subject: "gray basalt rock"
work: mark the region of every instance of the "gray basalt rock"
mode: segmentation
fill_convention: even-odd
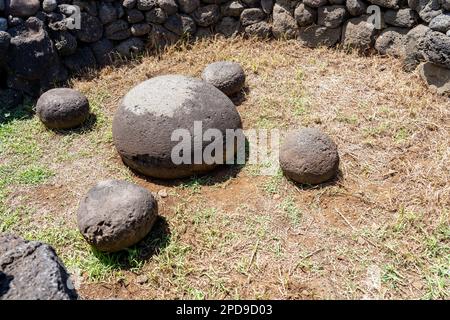
[[[77,127],[85,121],[89,115],[89,103],[86,97],[76,90],[65,88],[55,88],[57,89],[52,89],[44,93],[38,100],[36,106],[36,113],[45,126],[52,129],[65,129]]]
[[[220,11],[218,5],[212,4],[214,5],[209,5],[200,7],[194,11],[193,16],[194,19],[197,24],[202,27],[206,27],[214,24],[217,23],[220,17]]]
[[[310,7],[317,8],[326,5],[328,1],[326,0],[304,0],[303,3],[304,4]]]
[[[408,8],[404,8],[406,9],[394,10],[387,10],[384,14],[384,21],[386,24],[398,27],[408,27],[410,28],[417,24],[417,22],[419,18],[416,12]]]
[[[365,14],[367,9],[367,5],[364,1],[360,0],[346,0],[346,7],[351,16],[359,16]]]
[[[144,35],[148,34],[151,30],[151,26],[147,23],[138,23],[140,24],[135,24],[131,26],[131,34],[136,37],[144,36]]]
[[[396,57],[404,57],[406,53],[405,49],[406,39],[406,35],[409,30],[405,28],[390,27],[383,30],[376,40],[375,44],[375,48],[379,54],[384,55],[390,55]]]
[[[117,20],[105,26],[105,37],[111,40],[124,40],[130,37],[131,35],[131,31],[127,22],[123,20]]]
[[[290,133],[286,138],[280,149],[280,165],[285,175],[296,182],[303,184],[319,184],[327,181],[333,178],[337,174],[339,165],[339,157],[336,144],[331,139],[331,138],[319,130],[311,128],[307,128],[296,131]]]
[[[446,68],[450,69],[450,37],[442,33],[434,31],[429,31],[425,36],[423,42],[423,46],[422,51],[426,59],[433,63]]]
[[[114,47],[113,42],[105,38],[104,38],[99,41],[95,43],[91,44],[91,46],[90,47],[94,55],[98,65],[100,66],[104,66],[110,64],[113,60]]]
[[[197,9],[200,5],[200,0],[178,0],[178,4],[181,11],[188,14],[191,13]]]
[[[134,37],[131,38],[127,39],[118,44],[115,48],[115,52],[117,52],[120,56],[128,58],[130,58],[140,53],[145,50],[145,44],[140,38]]]
[[[332,6],[326,6],[318,8],[318,25],[323,26],[329,28],[336,28],[340,26],[344,21],[347,16],[347,12],[345,6],[339,5],[334,5]]]
[[[313,8],[307,6],[303,3],[302,3],[295,9],[294,14],[294,16],[299,26],[304,27],[304,26],[308,26],[315,23],[317,18],[317,10]]]
[[[150,32],[149,37],[150,42],[149,43],[151,48],[157,50],[159,50],[166,47],[176,43],[180,38],[180,36],[170,31],[159,25],[153,25]]]
[[[157,24],[161,24],[165,22],[167,19],[168,18],[166,13],[160,8],[155,8],[150,11],[146,12],[145,16],[146,22],[151,23]]]
[[[191,35],[195,34],[196,30],[196,25],[194,21],[189,15],[179,14],[175,14],[173,15],[168,17],[168,18],[164,24],[164,27],[168,30],[180,36],[185,35]]]
[[[135,170],[145,175],[157,178],[170,179],[186,177],[212,170],[217,164],[203,161],[194,161],[194,154],[202,155],[206,148],[211,142],[194,143],[194,135],[195,121],[201,121],[203,133],[209,129],[217,129],[225,138],[226,129],[236,129],[241,128],[241,119],[232,101],[223,93],[212,85],[198,79],[177,75],[167,75],[153,78],[142,83],[130,90],[123,99],[114,117],[113,124],[113,139],[117,150],[125,163]],[[184,133],[190,132],[190,136],[183,139],[171,137],[176,129],[185,129]],[[173,162],[172,153],[182,156],[184,162]],[[182,150],[176,148],[181,142],[191,148]],[[224,137],[224,141],[218,140],[219,148],[226,142]]]
[[[128,22],[133,24],[138,23],[144,20],[145,18],[144,13],[141,11],[136,9],[132,9],[127,11],[127,20]]]
[[[81,11],[86,13],[92,16],[97,16],[98,14],[97,5],[97,1],[76,0],[75,0],[73,0],[72,3],[72,4],[77,6],[80,7]],[[67,3],[67,1],[63,0],[65,1],[59,1],[63,3]]]
[[[137,0],[124,0],[122,4],[123,6],[124,7],[128,9],[132,9],[136,6],[137,2]]]
[[[136,5],[137,5],[137,9],[144,11],[148,11],[152,9],[156,6],[157,2],[156,0],[137,0]],[[131,4],[130,5],[131,7]]]
[[[431,31],[431,29],[424,25],[420,24],[409,31],[406,36],[405,45],[405,54],[404,65],[403,67],[405,71],[410,72],[414,70],[418,66],[420,62],[425,61],[423,50],[425,37],[427,33]]]
[[[233,37],[237,35],[239,31],[241,26],[240,21],[232,17],[225,17],[217,24],[216,28],[216,32],[220,33],[226,37]]]
[[[88,191],[87,195],[83,198],[78,209],[77,218],[78,227],[85,240],[91,245],[101,251],[112,252],[116,252],[127,248],[141,241],[151,230],[158,216],[158,209],[157,202],[149,191],[139,186],[125,181],[111,180],[106,180],[99,183]]]
[[[53,248],[46,244],[40,242],[30,241],[26,241],[16,236],[8,234],[2,234],[0,237],[0,300],[76,300],[78,296],[69,277],[65,267],[58,257]]]
[[[441,8],[440,0],[408,0],[408,6],[416,11],[419,15],[421,19],[428,23],[435,17],[443,13],[443,11]]]
[[[335,45],[339,42],[341,36],[342,28],[327,28],[322,26],[318,26],[312,25],[313,26],[304,27],[300,29],[299,35],[298,39],[302,45],[313,48],[321,46],[331,47]]]
[[[372,4],[377,5],[381,7],[387,8],[398,9],[400,0],[367,0]]]
[[[275,38],[280,39],[280,38],[291,39],[297,37],[299,31],[297,23],[295,19],[291,13],[283,7],[276,3],[273,9],[273,17],[272,32]]]
[[[90,15],[86,13],[82,12],[81,15],[81,29],[76,31],[76,35],[79,40],[83,42],[90,43],[96,42],[102,38],[103,33],[103,29],[101,21],[96,17]]]
[[[52,12],[57,9],[58,5],[58,4],[57,0],[44,0],[42,3],[42,7],[45,12]]]
[[[240,16],[242,12],[245,8],[243,4],[239,1],[231,1],[226,3],[221,6],[221,12],[223,16],[240,17]]]
[[[430,88],[431,90],[436,92],[441,95],[450,96],[450,69],[444,68],[440,66],[434,64],[430,62],[425,63],[420,65],[418,69],[419,69],[419,73],[421,77]]]
[[[341,40],[344,47],[348,49],[354,49],[360,52],[364,52],[373,47],[375,41],[375,37],[377,32],[373,24],[368,22],[368,17],[366,16],[359,17],[350,19],[346,22],[342,31],[342,36]]]
[[[272,36],[272,32],[271,25],[265,21],[261,21],[261,22],[250,25],[246,27],[245,28],[245,34],[249,35],[250,36],[254,36],[262,39],[266,39],[271,37]]]
[[[50,33],[53,40],[55,47],[57,50],[59,55],[62,56],[67,56],[71,55],[75,53],[78,45],[76,37],[69,32],[67,31],[58,31]]]
[[[19,17],[27,17],[32,16],[36,14],[40,8],[40,1],[38,0],[6,0],[6,10],[9,15]]]
[[[95,57],[89,45],[84,47],[78,47],[75,53],[72,55],[65,57],[64,61],[64,65],[73,73],[81,73],[89,70],[90,69],[96,69],[97,65]]]
[[[175,1],[176,0],[157,0],[157,2],[160,8],[164,10],[169,16],[174,14],[177,13],[178,9],[178,7]]]
[[[446,13],[437,16],[432,19],[429,24],[430,29],[444,33],[445,33],[450,30],[450,13]]]
[[[227,95],[231,96],[237,93],[244,87],[245,81],[245,73],[241,66],[237,62],[223,61],[219,61],[208,65],[204,70],[202,74],[202,79],[206,82],[211,84],[220,90]]]
[[[245,26],[256,23],[261,21],[265,19],[265,14],[263,10],[259,8],[250,8],[242,11],[240,18],[241,23],[244,27]]]
[[[118,18],[117,15],[117,11],[113,4],[111,3],[105,2],[103,1],[98,4],[98,15],[100,20],[102,24],[106,24],[110,23],[114,21]]]

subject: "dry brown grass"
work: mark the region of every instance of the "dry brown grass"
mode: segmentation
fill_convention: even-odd
[[[347,298],[448,298],[450,257],[449,252],[449,101],[428,91],[417,75],[404,73],[398,60],[380,57],[362,57],[328,49],[309,49],[299,46],[295,41],[271,42],[237,39],[218,39],[184,47],[172,48],[159,57],[150,56],[120,67],[109,67],[85,79],[73,80],[73,86],[87,94],[98,117],[96,124],[89,130],[67,134],[48,133],[33,119],[15,123],[34,128],[38,146],[43,150],[43,156],[29,161],[33,165],[48,167],[55,175],[38,184],[8,183],[5,215],[16,214],[18,218],[3,229],[51,242],[72,270],[80,270],[82,295],[86,298],[110,297],[133,298],[269,298],[286,299],[321,298],[331,299]],[[279,176],[271,177],[258,175],[259,167],[248,165],[241,170],[225,168],[205,177],[172,184],[136,176],[122,165],[112,145],[110,127],[112,116],[122,96],[133,86],[150,77],[171,73],[199,76],[206,64],[219,60],[233,60],[241,63],[247,75],[247,88],[244,101],[238,106],[245,128],[297,128],[301,126],[320,127],[338,143],[341,160],[341,178],[333,183],[313,188],[301,188]],[[170,196],[160,199],[161,214],[166,220],[169,234],[164,245],[146,260],[134,263],[132,268],[122,268],[107,259],[92,254],[77,234],[74,216],[80,198],[96,181],[108,178],[127,178],[156,192],[165,188]],[[14,160],[6,148],[4,165]],[[147,276],[147,284],[137,284],[136,278]],[[133,251],[129,257],[140,256]]]

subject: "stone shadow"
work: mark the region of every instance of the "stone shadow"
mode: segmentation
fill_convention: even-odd
[[[80,134],[89,132],[93,130],[94,129],[97,122],[97,117],[94,113],[90,112],[86,120],[79,126],[73,128],[63,129],[51,129],[55,134],[62,135]]]
[[[302,190],[307,190],[320,189],[325,188],[330,186],[334,186],[338,185],[342,183],[344,177],[342,172],[339,168],[338,171],[336,175],[330,180],[316,185],[304,184],[299,183],[294,181],[291,179],[287,178],[291,183],[297,187]]]

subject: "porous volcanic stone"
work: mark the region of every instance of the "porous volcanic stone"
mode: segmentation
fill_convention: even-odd
[[[405,53],[406,35],[408,33],[409,29],[406,28],[390,27],[383,30],[375,42],[375,48],[379,54],[384,55],[391,55],[395,57],[405,57]]]
[[[220,61],[209,64],[204,70],[202,74],[202,79],[207,82],[213,85],[227,95],[230,96],[240,91],[243,87],[245,83],[245,75],[244,71],[240,65],[236,62],[224,61]]]
[[[317,10],[316,10],[301,3],[295,10],[294,12],[294,16],[299,26],[307,26],[312,24],[315,23],[317,16]]]
[[[57,89],[52,89],[44,93],[39,99],[36,106],[36,112],[41,121],[49,128],[58,129],[64,129],[76,127],[85,121],[89,114],[89,103],[86,97],[77,91],[72,89],[64,88],[55,88]]]
[[[167,75],[156,77],[146,81],[133,88],[123,99],[114,117],[113,124],[113,137],[116,148],[125,163],[142,174],[158,178],[169,179],[185,177],[208,171],[214,168],[217,164],[207,164],[202,161],[197,164],[175,164],[172,160],[171,153],[174,147],[179,144],[181,140],[171,141],[172,134],[175,129],[187,129],[192,135],[190,158],[192,163],[194,152],[201,152],[199,144],[193,145],[194,121],[202,121],[203,131],[212,128],[217,129],[224,135],[227,129],[236,129],[241,128],[241,119],[232,101],[223,93],[212,85],[198,79],[177,75]],[[211,142],[203,142],[201,148],[204,149]]]
[[[90,190],[80,204],[77,215],[78,228],[85,239],[89,244],[101,251],[112,252],[120,251],[137,243],[141,240],[149,233],[157,218],[158,207],[155,199],[149,191],[139,186],[125,181],[113,180],[106,180],[99,183]]]
[[[198,8],[200,4],[200,0],[178,0],[178,4],[180,8],[181,11],[188,14],[193,12],[194,11]]]
[[[25,17],[32,16],[39,10],[40,6],[40,1],[38,0],[6,0],[6,8],[8,13],[12,16],[21,17]]]
[[[450,96],[450,69],[444,68],[434,64],[430,62],[423,63],[419,67],[419,73],[421,77],[427,84],[431,90],[435,91],[439,94],[443,95]]]
[[[92,43],[97,41],[101,39],[103,34],[103,29],[102,24],[98,18],[92,16],[85,13],[81,13],[81,29],[77,30],[76,34],[78,39],[83,42]]]
[[[345,24],[342,32],[342,36],[341,40],[344,47],[348,49],[353,49],[357,51],[362,53],[373,47],[375,40],[375,36],[377,31],[372,23],[367,22],[368,18],[367,16],[362,16],[355,18],[349,19]]]
[[[26,241],[16,236],[8,234],[2,234],[0,237],[0,300],[75,300],[78,296],[74,289],[67,272],[63,264],[56,254],[53,248],[46,244],[33,241]]]
[[[339,165],[339,157],[336,144],[331,139],[331,138],[319,130],[312,128],[307,128],[292,132],[287,136],[280,150],[280,165],[285,175],[296,182],[304,184],[317,184],[325,182],[334,177],[337,173]]]

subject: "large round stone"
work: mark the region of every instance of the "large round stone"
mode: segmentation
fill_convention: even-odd
[[[139,186],[125,181],[111,180],[107,180],[99,183],[91,189],[90,189],[85,198],[81,201],[77,216],[78,227],[81,233],[88,243],[101,251],[112,252],[120,251],[137,243],[141,240],[148,234],[157,218],[157,203],[151,193],[147,190]]]
[[[0,234],[0,300],[76,300],[78,296],[63,264],[58,257],[53,248],[46,244],[40,242],[28,241],[11,234]]]
[[[296,182],[304,184],[319,184],[331,179],[337,174],[339,163],[339,158],[337,148],[331,138],[317,129],[311,128],[304,129],[292,132],[286,137],[285,141],[281,147],[280,154],[280,165],[285,175]]]
[[[226,129],[236,129],[241,128],[241,119],[232,101],[224,94],[212,85],[198,79],[177,75],[166,75],[156,77],[146,81],[133,88],[123,99],[114,117],[113,124],[113,136],[115,145],[124,162],[132,168],[145,175],[166,179],[181,178],[208,171],[215,167],[217,163],[208,163],[204,161],[195,161],[194,154],[201,154],[211,142],[203,141],[194,145],[194,130],[200,124],[204,132],[209,129],[216,129],[225,137]],[[192,148],[182,156],[191,159],[180,163],[172,161],[172,150],[183,141],[180,137],[175,137],[172,142],[172,134],[177,128],[188,132]]]
[[[243,87],[245,83],[245,73],[240,64],[234,62],[224,61],[220,61],[208,65],[204,70],[202,74],[202,79],[207,82],[211,84],[229,96],[233,95],[240,91]]]
[[[55,88],[57,89],[52,89],[44,93],[39,99],[36,106],[36,113],[45,126],[52,129],[65,129],[77,127],[85,121],[89,114],[89,103],[87,98],[79,92],[75,90],[67,88]]]

